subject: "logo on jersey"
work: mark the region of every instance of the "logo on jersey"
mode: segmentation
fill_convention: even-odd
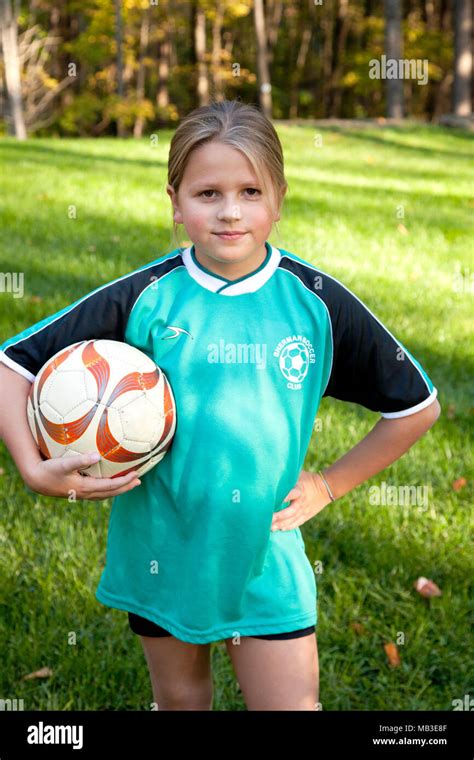
[[[162,340],[177,338],[180,333],[184,333],[188,335],[193,339],[193,337],[188,331],[183,328],[175,326],[169,325],[171,326],[166,326],[166,329],[174,330],[174,334],[165,336],[166,337],[162,337]]]
[[[314,349],[312,343],[304,336],[299,334],[288,336],[280,341],[273,352],[273,356],[279,360],[279,366],[282,373],[287,382],[287,388],[294,390],[301,389],[304,380],[308,372],[309,365],[315,363],[316,359]]]

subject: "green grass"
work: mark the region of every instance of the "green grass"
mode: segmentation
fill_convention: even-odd
[[[347,130],[279,125],[290,187],[274,244],[290,250],[339,278],[358,295],[421,362],[439,390],[442,415],[434,427],[401,459],[302,526],[310,563],[321,562],[323,571],[317,574],[321,700],[324,710],[452,710],[452,701],[474,693],[472,646],[468,621],[473,563],[468,534],[472,531],[472,343],[473,269],[469,240],[472,230],[472,137],[457,130],[409,125],[399,128]],[[153,697],[139,639],[129,629],[125,613],[99,605],[93,596],[103,567],[110,501],[70,503],[37,495],[25,488],[3,443],[0,448],[1,482],[0,698],[24,699],[24,709],[148,710]],[[1,182],[0,271],[25,273],[24,298],[0,292],[0,342],[91,290],[171,250],[171,211],[165,188],[170,131],[162,131],[156,149],[144,141],[96,140],[0,140]],[[314,433],[304,467],[315,469],[337,460],[372,428],[379,416],[360,407],[324,398],[318,413],[323,431]],[[215,710],[246,709],[222,641],[212,645]],[[371,505],[368,487],[382,484],[429,486],[428,506]],[[440,598],[423,599],[412,587],[420,574],[434,580],[444,592]],[[401,667],[390,669],[382,643],[400,638]],[[50,678],[23,681],[23,676],[46,666],[54,672]],[[452,481],[466,476],[468,485],[455,492]],[[76,207],[76,219],[67,216],[70,205]],[[351,626],[355,621],[364,625],[360,634]],[[322,148],[314,145],[317,134],[322,135]]]

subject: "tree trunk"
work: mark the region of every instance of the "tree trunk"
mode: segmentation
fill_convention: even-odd
[[[454,24],[455,42],[454,65],[453,110],[456,115],[464,117],[470,115],[472,111],[471,98],[472,56],[471,46],[472,24],[472,14],[470,0],[454,0]]]
[[[400,0],[384,0],[385,20],[385,52],[387,59],[394,59],[398,61],[402,58],[402,41]],[[386,84],[387,117],[392,118],[403,118],[403,79],[398,77],[398,64],[397,66],[397,78],[385,80]]]
[[[330,117],[341,117],[342,89],[340,82],[342,76],[344,52],[350,25],[350,15],[348,12],[349,5],[347,0],[340,0],[339,5],[336,27],[336,37],[334,51],[333,70],[331,76],[332,80],[330,109],[329,114]]]
[[[158,25],[159,33],[159,38],[157,55],[158,67],[158,83],[156,96],[157,116],[159,123],[165,123],[169,118],[169,111],[170,99],[168,86],[171,67],[177,68],[178,64],[176,57],[176,46],[175,42],[176,32],[174,15],[166,9],[164,16],[160,21]]]
[[[221,72],[222,58],[222,30],[224,14],[224,9],[221,2],[217,2],[215,10],[215,19],[213,24],[212,37],[212,69],[213,93],[215,101],[222,101],[224,97],[224,90]]]
[[[206,22],[205,13],[198,0],[196,7],[196,21],[194,41],[196,55],[198,78],[197,85],[198,101],[200,106],[208,105],[210,101],[209,98],[209,90],[208,69],[205,56],[206,50]]]
[[[268,58],[269,66],[273,62],[274,50],[277,44],[278,34],[280,28],[283,8],[283,4],[282,0],[272,0],[269,9],[267,20],[268,36],[267,34],[268,54]]]
[[[145,60],[147,53],[149,40],[150,18],[150,8],[143,9],[140,31],[139,54],[139,66],[137,76],[136,92],[137,102],[143,101],[145,94],[145,89],[146,69]],[[133,132],[134,138],[138,139],[143,136],[144,118],[142,115],[138,115],[135,122]]]
[[[434,0],[424,0],[423,7],[423,17],[426,24],[426,31],[433,31],[435,28],[435,13]]]
[[[230,60],[231,59],[234,42],[234,36],[232,30],[228,30],[223,33],[224,43],[224,49]]]
[[[264,114],[271,119],[272,111],[272,101],[270,76],[267,51],[267,40],[265,18],[263,4],[263,0],[254,0],[254,22],[256,34],[257,46],[257,66],[259,90],[259,101]]]
[[[170,56],[170,39],[165,39],[159,43],[158,68],[158,90],[156,98],[157,105],[160,112],[159,114],[160,120],[164,120],[167,108],[168,108],[170,99],[169,98],[168,82],[170,65],[169,66]]]
[[[116,65],[117,69],[117,93],[120,101],[122,101],[124,96],[123,79],[122,39],[122,21],[121,0],[115,0],[116,27],[115,31],[117,51]],[[119,116],[117,119],[117,136],[122,137],[124,136],[124,129],[122,120]]]
[[[323,43],[321,60],[322,62],[322,96],[321,100],[323,105],[321,118],[326,118],[330,111],[332,99],[332,72],[333,52],[334,30],[334,17],[333,6],[331,5],[325,9],[325,13],[322,19],[321,24],[323,32]]]
[[[439,13],[439,26],[440,30],[449,32],[451,30],[450,9],[450,4],[451,0],[441,0],[440,8]]]
[[[312,35],[312,29],[311,24],[304,10],[300,9],[299,13],[297,31],[297,36],[300,42],[296,61],[289,77],[290,91],[290,98],[289,119],[296,119],[298,116],[299,93]]]
[[[3,52],[5,71],[5,80],[10,112],[10,118],[8,126],[9,133],[14,135],[18,140],[25,140],[27,136],[26,131],[23,111],[21,87],[20,67],[18,53],[18,31],[16,17],[13,13],[10,0],[0,0],[0,32]]]
[[[453,83],[454,77],[452,71],[448,71],[440,82],[435,95],[434,106],[432,114],[432,120],[434,121],[438,120],[440,116],[448,111],[450,107],[450,102],[451,98],[450,93]]]

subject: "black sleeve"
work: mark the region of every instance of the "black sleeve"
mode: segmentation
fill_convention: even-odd
[[[150,283],[150,272],[142,269],[101,286],[68,306],[36,323],[4,342],[0,347],[0,361],[32,381],[46,361],[62,349],[76,342],[93,339],[106,339],[123,341],[129,315],[135,301],[142,289]]]
[[[333,361],[327,386],[323,395],[359,404],[388,418],[402,417],[419,411],[433,402],[438,391],[421,365],[378,319],[358,297],[335,279],[325,280],[325,300],[328,307],[333,339]]]

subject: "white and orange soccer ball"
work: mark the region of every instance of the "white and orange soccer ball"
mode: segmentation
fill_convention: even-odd
[[[30,429],[44,459],[70,456],[96,451],[102,456],[100,460],[81,471],[85,475],[112,478],[122,476],[134,470],[141,476],[160,462],[171,445],[176,427],[176,406],[170,383],[158,365],[142,351],[126,343],[112,340],[99,339],[82,341],[61,349],[43,365],[31,386],[27,402],[27,413]]]

